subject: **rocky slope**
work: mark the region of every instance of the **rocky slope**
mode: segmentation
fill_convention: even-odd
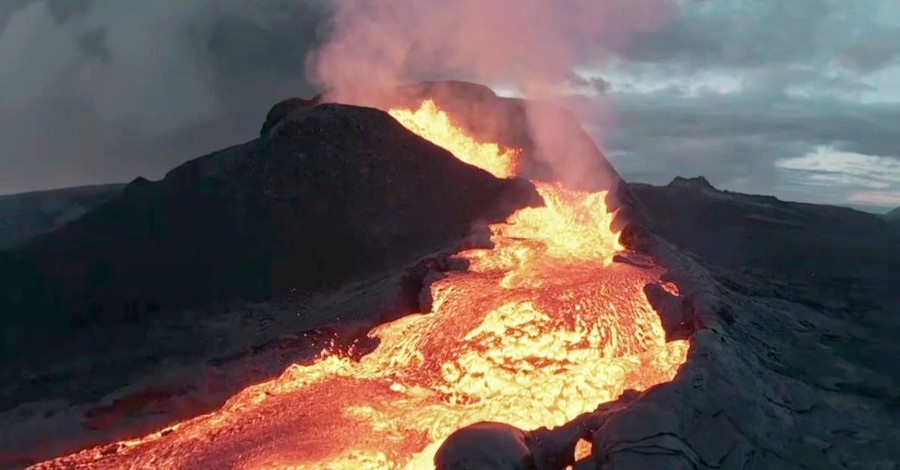
[[[629,184],[629,190],[642,204],[650,219],[653,230],[682,249],[692,252],[706,260],[738,273],[751,273],[788,283],[796,294],[804,294],[812,307],[833,309],[857,316],[888,303],[894,305],[900,298],[900,292],[893,286],[900,285],[900,237],[883,219],[875,215],[841,207],[785,202],[769,196],[753,196],[718,191],[703,179],[677,178],[666,187],[656,187],[640,184]]]
[[[885,217],[889,222],[896,223],[900,223],[900,208],[896,208],[890,212],[886,214],[885,213]]]
[[[0,196],[0,250],[7,249],[32,237],[50,232],[81,217],[120,192],[124,185],[109,185],[89,186]]]
[[[677,179],[664,188],[630,183],[629,188],[645,211],[645,223],[652,224],[660,237],[630,228],[632,239],[670,268],[669,276],[681,289],[685,309],[693,314],[702,327],[692,338],[690,356],[674,381],[646,393],[637,404],[618,414],[594,436],[595,462],[603,468],[896,468],[899,458],[900,367],[894,359],[900,352],[895,340],[900,334],[900,299],[895,286],[900,285],[900,243],[878,217],[841,208],[781,202],[773,198],[718,192],[702,179]]]
[[[479,141],[497,143],[503,146],[522,150],[524,163],[518,174],[523,178],[564,182],[568,188],[587,190],[616,189],[621,181],[618,174],[577,120],[569,111],[547,102],[501,97],[486,86],[460,81],[433,81],[408,84],[391,89],[363,90],[339,94],[326,92],[308,100],[295,98],[283,101],[272,109],[261,130],[261,136],[267,135],[281,116],[298,106],[335,101],[384,109],[395,107],[415,108],[425,99],[431,99],[442,109],[448,112],[467,134]]]
[[[156,361],[210,347],[203,329],[196,330],[194,340],[183,340],[174,352],[139,335],[152,324],[165,321],[177,336],[193,327],[187,311],[217,312],[230,300],[256,301],[302,297],[407,268],[423,255],[455,246],[481,221],[502,220],[518,207],[541,201],[529,182],[498,179],[481,170],[461,163],[447,152],[407,131],[385,113],[374,109],[333,104],[294,109],[280,120],[277,133],[188,162],[154,183],[139,178],[127,186],[121,195],[61,229],[35,239],[23,247],[0,254],[0,307],[4,335],[4,376],[27,366],[34,383],[16,383],[2,401],[8,407],[28,397],[32,399],[64,394],[70,372],[48,373],[47,367],[80,356],[81,363],[103,357],[112,376],[135,360],[129,352],[139,350]]]

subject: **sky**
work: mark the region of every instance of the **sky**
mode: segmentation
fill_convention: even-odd
[[[847,205],[880,212],[900,205],[900,2],[893,0],[602,0],[559,2],[532,0],[520,4],[552,6],[564,12],[551,16],[564,35],[567,61],[554,64],[571,72],[567,79],[579,117],[625,179],[663,185],[676,176],[704,176],[717,188],[746,193],[771,194],[786,200]],[[140,175],[154,180],[185,160],[255,137],[271,104],[290,96],[312,96],[321,85],[309,71],[310,53],[320,51],[335,35],[334,14],[352,0],[5,0],[0,3],[0,194],[86,184],[129,181]],[[546,20],[548,15],[507,14],[493,11],[510,21]],[[526,67],[549,59],[512,48]],[[574,9],[587,3],[607,5],[590,16]],[[453,43],[482,47],[462,36]],[[491,75],[492,83],[502,87],[503,75]],[[433,78],[424,61],[416,70]],[[454,0],[461,5],[485,5],[464,0]]]

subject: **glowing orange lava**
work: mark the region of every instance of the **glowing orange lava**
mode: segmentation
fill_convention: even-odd
[[[642,389],[671,380],[687,355],[687,341],[667,342],[659,319],[642,292],[646,284],[660,281],[661,267],[642,268],[612,262],[613,253],[621,249],[602,193],[573,192],[554,184],[534,182],[546,206],[519,210],[504,223],[491,225],[493,249],[471,249],[455,255],[468,261],[468,270],[452,272],[431,285],[433,311],[411,315],[376,328],[369,334],[380,339],[378,348],[357,362],[337,355],[326,356],[310,366],[290,366],[279,379],[244,389],[221,409],[144,438],[122,443],[112,453],[105,446],[60,459],[54,463],[102,468],[160,468],[431,469],[434,452],[453,430],[480,421],[501,421],[525,429],[559,425],[614,398],[627,388]],[[392,114],[413,131],[444,145],[464,160],[504,177],[514,176],[518,153],[501,152],[496,144],[480,144],[467,137],[429,100],[418,110],[391,110]]]
[[[497,178],[508,178],[515,175],[520,161],[519,151],[511,149],[505,149],[494,143],[478,143],[455,124],[447,113],[439,109],[433,100],[425,100],[418,109],[413,110],[400,108],[390,109],[389,114],[411,131],[439,146],[448,150],[460,160],[489,172]]]

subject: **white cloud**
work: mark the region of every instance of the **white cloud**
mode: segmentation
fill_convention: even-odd
[[[840,175],[871,180],[872,184],[891,183],[900,184],[900,160],[891,158],[840,151],[831,146],[819,146],[816,150],[800,157],[787,158],[776,161],[775,165],[783,169],[809,172],[821,175]]]
[[[840,151],[831,146],[820,146],[814,151],[800,157],[786,158],[774,162],[777,168],[790,174],[795,184],[825,188],[836,196],[842,193],[846,194],[846,201],[835,201],[839,202],[862,203],[876,205],[900,205],[900,160],[891,158]]]
[[[847,201],[854,203],[886,207],[900,207],[900,190],[896,191],[855,191],[850,194]]]

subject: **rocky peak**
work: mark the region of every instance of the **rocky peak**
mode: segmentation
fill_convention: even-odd
[[[686,178],[677,175],[669,184],[668,187],[698,190],[708,190],[717,191],[717,189],[711,185],[705,177],[701,176]]]

